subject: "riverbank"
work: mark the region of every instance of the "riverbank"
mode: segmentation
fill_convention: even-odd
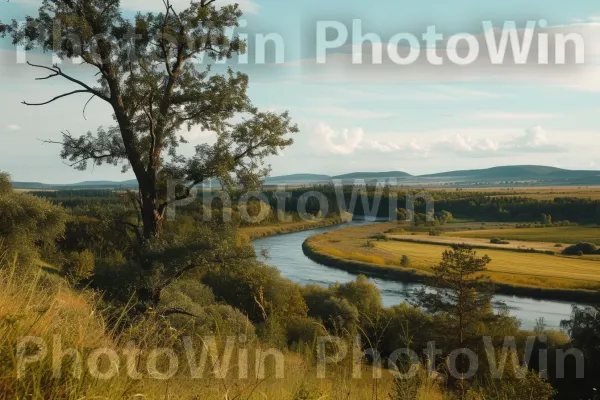
[[[304,254],[316,263],[355,274],[363,274],[371,277],[409,283],[425,283],[430,276],[430,266],[435,264],[434,257],[440,257],[444,247],[439,244],[424,248],[425,244],[379,241],[369,239],[377,236],[390,227],[386,223],[374,226],[342,229],[334,235],[315,235],[305,240],[302,246]],[[540,299],[587,303],[600,301],[600,296],[596,288],[598,283],[575,279],[567,279],[551,276],[535,275],[536,270],[509,273],[495,268],[488,273],[494,282],[497,293]],[[403,245],[402,251],[414,252],[413,246],[428,254],[429,267],[417,263],[408,267],[401,266],[399,252],[391,247],[397,244]],[[539,254],[522,254],[497,250],[490,256],[499,262],[507,260],[498,260],[498,256],[513,257],[541,257],[534,260],[540,263],[540,269],[549,261],[563,261],[562,257]],[[515,268],[522,268],[519,259],[511,260]],[[532,260],[522,260],[523,265],[528,266]],[[590,267],[600,266],[597,262],[591,262]],[[565,274],[571,273],[566,269]],[[576,272],[571,272],[576,276]]]
[[[329,227],[341,224],[348,221],[340,217],[334,217],[311,221],[299,221],[287,223],[281,223],[270,225],[251,227],[244,227],[239,229],[239,233],[247,236],[251,241],[257,239],[292,233],[316,229]]]

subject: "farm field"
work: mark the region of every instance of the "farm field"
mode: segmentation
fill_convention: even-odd
[[[459,240],[460,236],[433,237],[421,235],[410,235],[389,233],[389,237],[398,237],[415,240],[434,241],[438,240],[440,244],[426,243],[416,243],[383,239],[387,233],[399,230],[398,224],[392,222],[349,228],[330,234],[319,235],[310,238],[307,244],[316,252],[342,259],[378,265],[385,269],[396,268],[416,271],[428,275],[432,267],[440,262],[442,253],[454,242],[464,243],[468,240]],[[487,254],[492,260],[488,267],[488,275],[496,282],[510,285],[551,289],[596,290],[600,287],[600,263],[592,258],[571,257],[534,253],[527,253],[491,248],[487,249],[475,249],[480,256]],[[540,250],[551,249],[558,250],[546,242],[540,241],[533,245],[531,241],[520,244],[516,242],[512,246],[538,246]],[[475,238],[470,244],[491,246],[488,240]],[[410,259],[410,265],[402,267],[400,261],[403,255]],[[555,228],[535,229],[535,231],[550,230]],[[476,231],[476,233],[491,232],[490,231]],[[456,236],[466,232],[455,232]],[[490,237],[497,236],[492,233]]]
[[[511,240],[517,240],[539,242],[564,243],[574,244],[580,242],[588,242],[600,244],[600,227],[574,226],[567,226],[563,227],[532,228],[496,229],[491,229],[458,231],[448,232],[448,236],[455,236],[469,238],[481,238],[488,239],[496,237]]]
[[[404,234],[402,235],[388,235],[388,239],[410,242],[431,242],[437,244],[448,244],[446,245],[467,243],[475,247],[483,247],[513,250],[524,250],[533,249],[540,252],[549,251],[556,253],[560,253],[561,249],[569,244],[560,243],[561,247],[554,246],[559,243],[536,241],[514,241],[507,244],[494,244],[486,237],[482,238],[468,237],[457,232],[450,236],[446,235],[441,236],[411,235]],[[490,236],[493,238],[498,236]]]

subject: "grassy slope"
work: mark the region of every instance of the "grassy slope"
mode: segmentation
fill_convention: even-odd
[[[258,342],[248,344],[249,364],[249,379],[238,379],[239,348],[234,348],[226,377],[220,380],[210,374],[210,361],[201,379],[191,379],[187,367],[186,353],[177,352],[182,373],[168,380],[150,379],[145,358],[153,348],[181,349],[181,345],[176,344],[177,336],[156,329],[157,324],[151,320],[132,326],[130,331],[117,335],[109,330],[96,306],[96,300],[92,295],[76,293],[60,278],[43,273],[22,275],[0,265],[0,375],[0,399],[71,400],[87,398],[108,399],[134,398],[157,399],[199,399],[214,400],[227,398],[291,400],[301,398],[362,399],[387,398],[392,383],[389,371],[383,371],[383,379],[372,380],[373,370],[365,366],[362,373],[363,379],[352,379],[352,365],[328,366],[326,379],[317,378],[314,357],[285,351],[284,377],[275,377],[273,363],[267,363],[266,379],[257,379],[253,369],[256,351],[264,352],[271,347]],[[100,348],[114,350],[120,357],[120,373],[112,379],[99,380],[91,376],[86,366],[91,352]],[[40,361],[31,363],[21,377],[17,379],[17,348],[19,337],[32,336],[40,339],[47,347],[47,354]],[[53,341],[59,338],[63,351],[74,349],[84,356],[83,373],[81,380],[71,376],[72,366],[68,356],[64,357],[61,379],[53,379]],[[141,380],[131,379],[127,376],[125,346],[133,338],[143,349],[141,361],[137,369],[143,376]],[[423,388],[428,391],[420,399],[441,399],[438,392],[430,388]],[[193,338],[198,361],[203,348],[199,338]],[[164,357],[159,360],[157,370],[162,372],[170,370]],[[36,356],[38,349],[35,345],[30,345],[27,355]],[[303,388],[309,397],[298,397]],[[107,365],[100,364],[100,371],[107,371]],[[225,342],[217,336],[217,343]]]

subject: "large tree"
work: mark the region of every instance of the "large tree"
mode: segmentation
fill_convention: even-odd
[[[229,34],[238,24],[241,13],[238,5],[215,6],[215,0],[192,1],[185,10],[175,10],[168,0],[163,0],[164,12],[139,14],[132,18],[125,18],[119,0],[43,0],[37,16],[27,16],[25,25],[16,21],[0,24],[0,36],[10,35],[14,44],[24,45],[26,50],[40,49],[53,52],[63,60],[81,58],[83,71],[89,71],[98,78],[95,85],[76,78],[58,65],[27,64],[48,74],[40,79],[62,80],[73,85],[73,90],[40,103],[22,102],[28,106],[41,106],[73,95],[87,95],[90,100],[97,99],[110,105],[116,125],[78,136],[63,132],[61,157],[78,169],[84,170],[90,165],[114,164],[132,169],[139,184],[138,202],[141,223],[132,227],[142,243],[160,235],[162,223],[169,203],[187,197],[194,186],[208,179],[217,178],[226,186],[256,186],[268,172],[263,159],[293,143],[287,135],[298,131],[287,113],[260,112],[247,98],[248,76],[230,69],[224,74],[213,73],[209,65],[201,69],[195,60],[230,58],[245,51],[245,42]],[[216,144],[196,145],[194,157],[183,157],[177,147],[186,142],[179,132],[193,127],[217,134]],[[181,181],[174,196],[167,198],[166,184],[170,180]]]

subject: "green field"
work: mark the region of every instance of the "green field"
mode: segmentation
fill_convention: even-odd
[[[567,226],[565,227],[530,228],[470,230],[453,232],[447,232],[448,235],[457,237],[474,238],[492,238],[496,237],[511,240],[517,240],[541,242],[564,243],[568,243],[572,244],[580,242],[588,242],[600,244],[600,227],[574,226]]]

